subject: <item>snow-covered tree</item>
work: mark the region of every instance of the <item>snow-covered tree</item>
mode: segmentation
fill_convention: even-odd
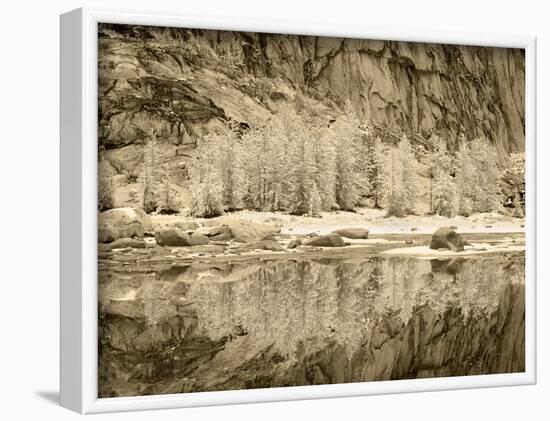
[[[477,181],[476,176],[476,170],[469,145],[464,141],[460,143],[458,151],[456,155],[456,180],[458,200],[458,213],[463,216],[469,216],[474,210],[474,192],[476,188]]]
[[[157,140],[154,131],[153,131],[147,140],[144,148],[143,157],[143,176],[142,180],[143,184],[143,208],[146,213],[150,213],[156,211],[158,204],[158,198],[161,179],[161,171]]]
[[[358,195],[359,193],[360,198],[370,197],[372,188],[371,184],[371,180],[374,164],[375,157],[373,149],[374,149],[374,131],[368,127],[362,129],[362,135],[357,138],[355,150],[355,168],[354,170],[357,175]]]
[[[403,170],[401,157],[399,148],[390,148],[387,153],[385,167],[384,198],[384,202],[386,209],[386,216],[396,216],[400,217],[405,215],[406,211],[406,205],[403,193],[403,187],[402,183],[403,179]]]
[[[417,172],[417,168],[416,161],[409,138],[404,133],[399,144],[400,157],[402,165],[402,192],[404,204],[404,209],[406,213],[413,213],[417,196],[419,178]]]
[[[192,198],[191,215],[199,217],[214,217],[222,214],[224,210],[223,201],[223,192],[221,172],[218,159],[216,159],[217,153],[214,142],[210,136],[207,136],[200,140],[197,146],[197,158],[192,162],[190,174]]]
[[[356,170],[356,145],[361,136],[361,132],[359,127],[360,123],[350,104],[349,100],[344,107],[344,114],[338,117],[333,127],[335,138],[335,163],[336,185],[335,195],[336,201],[339,207],[344,210],[353,211],[359,199],[359,182]]]
[[[385,149],[380,137],[376,137],[372,142],[369,142],[369,157],[368,164],[369,174],[370,196],[374,199],[374,208],[381,208],[384,195],[384,173]]]
[[[312,151],[315,169],[314,174],[314,179],[321,201],[321,209],[326,211],[337,208],[335,192],[336,179],[334,137],[332,131],[327,128],[322,130],[315,130],[313,134],[314,140],[312,147]]]
[[[311,132],[304,127],[296,126],[290,134],[289,144],[290,157],[289,161],[291,165],[288,172],[288,178],[290,182],[289,189],[289,210],[294,213],[299,214],[306,214],[310,213],[310,205],[313,191],[316,187],[316,180],[317,168],[314,153],[314,139]],[[318,189],[316,193],[320,195]]]
[[[210,145],[219,149],[219,163],[222,187],[222,200],[224,208],[228,210],[239,209],[242,205],[244,178],[243,157],[243,153],[240,142],[234,130],[230,128],[226,134],[216,136],[215,139],[211,139]]]
[[[488,139],[484,139],[478,138],[470,143],[471,154],[476,172],[476,185],[474,191],[474,201],[473,199],[474,210],[478,212],[502,211],[502,198],[500,182],[501,178],[498,166],[498,160],[496,147],[490,143]]]
[[[434,178],[432,190],[432,211],[436,214],[448,217],[452,217],[456,215],[457,205],[457,201],[456,188],[453,177],[447,173],[441,172]]]
[[[457,210],[457,191],[454,178],[451,174],[453,170],[453,162],[452,157],[448,152],[446,143],[442,140],[438,138],[436,141],[436,150],[432,156],[431,165],[431,208],[433,213],[444,216],[451,217],[455,215]]]
[[[289,210],[289,189],[291,181],[288,177],[294,163],[290,156],[292,148],[290,144],[291,140],[291,133],[296,127],[300,127],[299,118],[293,110],[287,108],[282,111],[273,120],[266,133],[269,138],[269,150],[270,160],[266,175],[269,185],[269,196],[270,210]]]
[[[457,156],[457,171],[456,178],[458,189],[459,214],[463,215],[468,215],[474,212],[489,212],[502,210],[502,196],[500,183],[501,181],[496,149],[487,139],[476,139],[468,143],[464,141],[460,144]]]
[[[246,191],[244,201],[247,207],[265,211],[287,211],[298,214],[317,214],[322,210],[328,210],[334,206],[334,157],[332,131],[320,129],[315,126],[302,115],[298,114],[292,109],[287,108],[280,111],[269,125],[251,129],[243,135],[241,152],[243,157],[245,171]]]
[[[276,167],[277,161],[273,159],[272,151],[274,147],[271,137],[271,129],[267,126],[249,130],[243,137],[243,153],[245,164],[246,195],[245,200],[248,207],[262,211],[267,211],[274,210],[275,202],[275,190],[278,190],[278,186],[275,186],[273,176],[276,172]]]
[[[414,211],[416,196],[416,192],[418,188],[418,176],[416,170],[416,162],[409,139],[406,135],[403,135],[397,148],[393,147],[389,149],[386,155],[386,162],[384,170],[385,177],[384,184],[384,203],[387,210],[387,216],[403,216]]]

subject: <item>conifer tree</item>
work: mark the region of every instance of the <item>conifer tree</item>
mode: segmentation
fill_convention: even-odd
[[[296,126],[291,133],[290,146],[290,159],[292,163],[292,167],[289,172],[290,187],[289,194],[290,212],[297,214],[306,214],[310,213],[311,196],[315,185],[316,167],[313,146],[314,141],[310,132],[303,127]]]
[[[336,179],[334,138],[332,131],[328,129],[324,130],[316,130],[312,135],[314,139],[313,145],[314,179],[321,201],[321,210],[329,210],[337,208],[335,193]]]
[[[433,213],[444,216],[451,217],[456,214],[457,206],[457,193],[454,178],[451,174],[453,167],[452,157],[448,152],[446,143],[437,137],[436,142],[436,150],[432,157],[431,166],[431,208]]]
[[[270,163],[271,165],[269,127],[262,127],[249,130],[243,137],[243,150],[246,154],[246,174],[247,188],[246,201],[249,208],[264,211],[270,210],[270,188],[267,174],[270,172]]]
[[[335,196],[338,206],[343,210],[353,211],[359,199],[358,179],[356,171],[356,146],[358,139],[361,135],[359,127],[359,121],[351,106],[351,102],[347,101],[344,110],[344,114],[337,118],[333,128],[335,135],[335,159],[336,189]]]
[[[372,189],[371,182],[374,161],[375,157],[373,152],[374,134],[372,130],[368,127],[364,129],[362,134],[357,138],[355,148],[355,168],[354,170],[357,175],[358,193],[360,198],[369,197]]]
[[[469,145],[465,141],[461,141],[456,157],[456,180],[458,199],[458,213],[463,216],[469,216],[474,210],[474,192],[477,183],[476,176],[476,172]]]
[[[144,148],[143,159],[143,196],[143,208],[146,213],[154,212],[157,208],[158,204],[158,196],[161,179],[160,174],[160,166],[158,148],[158,142],[154,130],[147,140]]]
[[[405,215],[406,207],[405,198],[404,200],[402,183],[403,171],[402,162],[399,148],[389,148],[386,158],[385,171],[386,178],[384,183],[385,187],[384,201],[387,211],[386,216],[395,216],[400,217]]]
[[[244,177],[243,160],[243,154],[240,143],[234,128],[230,127],[227,134],[216,136],[208,145],[219,149],[219,162],[222,184],[222,199],[223,205],[226,210],[232,210],[240,208],[242,205]]]
[[[190,172],[191,180],[192,201],[191,214],[198,217],[214,217],[223,214],[223,191],[219,163],[216,157],[217,152],[210,136],[207,136],[200,140],[197,146],[197,153],[198,157],[193,161]]]
[[[381,208],[384,195],[384,174],[385,150],[380,137],[376,137],[373,142],[369,142],[369,159],[368,164],[369,170],[369,174],[370,196],[374,199],[374,208]]]
[[[474,191],[474,197],[473,204],[475,212],[489,212],[502,210],[502,197],[500,183],[501,179],[496,148],[486,139],[478,139],[471,142],[470,147],[473,161],[476,173],[476,185]]]
[[[416,170],[416,160],[412,151],[412,147],[410,141],[404,133],[399,144],[399,155],[401,162],[402,171],[401,175],[402,179],[402,191],[404,210],[407,213],[413,213],[417,196],[418,182],[418,176]]]
[[[489,212],[502,210],[502,196],[500,184],[501,179],[497,156],[496,148],[486,139],[477,139],[468,143],[464,141],[460,144],[457,156],[457,176],[459,213],[466,216],[474,212]]]
[[[291,161],[289,155],[290,148],[287,133],[288,127],[284,127],[286,118],[292,119],[296,117],[290,114],[274,119],[274,123],[268,127],[265,133],[269,140],[269,157],[268,164],[266,170],[266,179],[268,186],[268,196],[269,210],[275,211],[282,210],[288,210],[289,204],[289,183],[288,176],[290,169]]]
[[[406,135],[403,135],[397,148],[393,147],[387,153],[384,185],[385,191],[384,203],[387,209],[387,216],[403,216],[414,211],[416,196],[416,191],[418,187],[418,176],[416,172],[416,162],[409,139]]]

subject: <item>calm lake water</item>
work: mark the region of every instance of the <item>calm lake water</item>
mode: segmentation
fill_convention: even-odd
[[[104,268],[100,270],[99,369],[99,396],[104,397],[372,381],[517,372],[524,371],[524,297],[525,259],[521,253],[446,260],[432,260],[398,257],[384,258],[258,261],[235,264],[195,264],[169,267],[153,271]]]

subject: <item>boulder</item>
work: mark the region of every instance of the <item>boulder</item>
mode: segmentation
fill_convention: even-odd
[[[195,232],[190,234],[191,246],[204,245],[205,245],[209,243],[209,238],[203,234]]]
[[[198,225],[196,222],[192,221],[179,221],[174,224],[176,228],[177,228],[183,231],[194,231],[198,229]]]
[[[329,233],[331,234],[317,236],[309,238],[304,240],[303,245],[307,246],[328,247],[342,247],[346,245],[344,241],[341,236],[335,233]]]
[[[245,245],[242,249],[247,250],[259,250],[280,251],[284,251],[284,248],[277,241],[271,240],[263,240]]]
[[[220,225],[219,226],[209,227],[202,228],[196,231],[208,236],[210,240],[215,241],[231,241],[231,231],[228,225]]]
[[[155,238],[157,243],[162,246],[189,246],[204,245],[209,243],[208,237],[203,234],[199,233],[190,233],[182,231],[176,228],[166,228],[162,230],[155,233]]]
[[[227,220],[223,222],[229,227],[233,239],[237,242],[241,242],[246,243],[258,241],[268,238],[274,234],[280,233],[280,228],[265,224],[239,220]]]
[[[98,242],[101,243],[109,243],[113,241],[118,238],[116,232],[115,228],[111,226],[100,226],[98,230]]]
[[[444,249],[449,249],[455,251],[464,251],[464,243],[460,235],[455,232],[454,230],[449,227],[442,227],[435,231],[431,238],[430,248],[435,250]]]
[[[332,232],[346,238],[353,239],[368,239],[369,230],[364,228],[343,228],[345,229],[340,229]]]
[[[116,240],[111,243],[110,244],[111,249],[118,248],[146,248],[146,243],[143,239],[127,238],[121,238]]]
[[[287,249],[294,249],[303,243],[302,242],[300,239],[294,239],[290,241],[287,246]]]
[[[98,221],[98,240],[100,243],[111,242],[123,238],[143,237],[145,232],[152,230],[152,224],[150,218],[143,210],[134,208],[116,208],[105,211],[99,214]]]

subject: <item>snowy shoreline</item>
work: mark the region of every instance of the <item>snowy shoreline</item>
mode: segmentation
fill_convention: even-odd
[[[401,218],[393,217],[385,218],[385,211],[367,208],[361,208],[356,212],[322,212],[320,217],[296,216],[278,212],[270,212],[242,211],[232,212],[216,218],[206,219],[199,219],[178,215],[153,215],[152,219],[154,226],[171,225],[177,222],[195,221],[206,226],[223,224],[225,220],[238,220],[266,224],[280,228],[282,234],[297,235],[306,235],[312,232],[320,234],[325,234],[342,228],[357,227],[367,228],[372,236],[381,235],[401,234],[405,235],[431,234],[440,227],[451,226],[460,234],[525,234],[524,219],[493,213],[474,214],[468,217],[457,216],[452,218],[443,217],[438,215],[411,215]]]
[[[276,239],[286,251],[256,250],[243,250],[236,244],[232,245],[228,244],[223,252],[202,250],[196,253],[188,247],[171,247],[172,258],[196,261],[244,260],[257,257],[264,259],[275,258],[292,258],[296,257],[311,258],[325,256],[329,253],[337,258],[358,257],[362,255],[403,256],[426,258],[449,258],[463,256],[485,255],[490,253],[525,252],[525,238],[524,219],[492,213],[476,214],[469,217],[446,218],[432,215],[421,216],[415,215],[402,218],[384,218],[384,211],[364,208],[354,212],[340,212],[324,213],[318,218],[271,212],[237,211],[216,218],[204,219],[191,218],[183,215],[151,215],[153,226],[155,230],[181,223],[193,222],[205,227],[217,226],[236,221],[256,223],[277,228],[280,232]],[[360,240],[346,239],[348,245],[339,248],[313,247],[300,247],[291,250],[287,248],[290,241],[304,238],[311,234],[326,234],[339,229],[357,227],[369,229],[369,238]],[[445,226],[452,226],[468,243],[463,252],[454,252],[450,250],[434,250],[429,248],[430,237],[437,229]],[[231,248],[236,254],[227,255]]]

